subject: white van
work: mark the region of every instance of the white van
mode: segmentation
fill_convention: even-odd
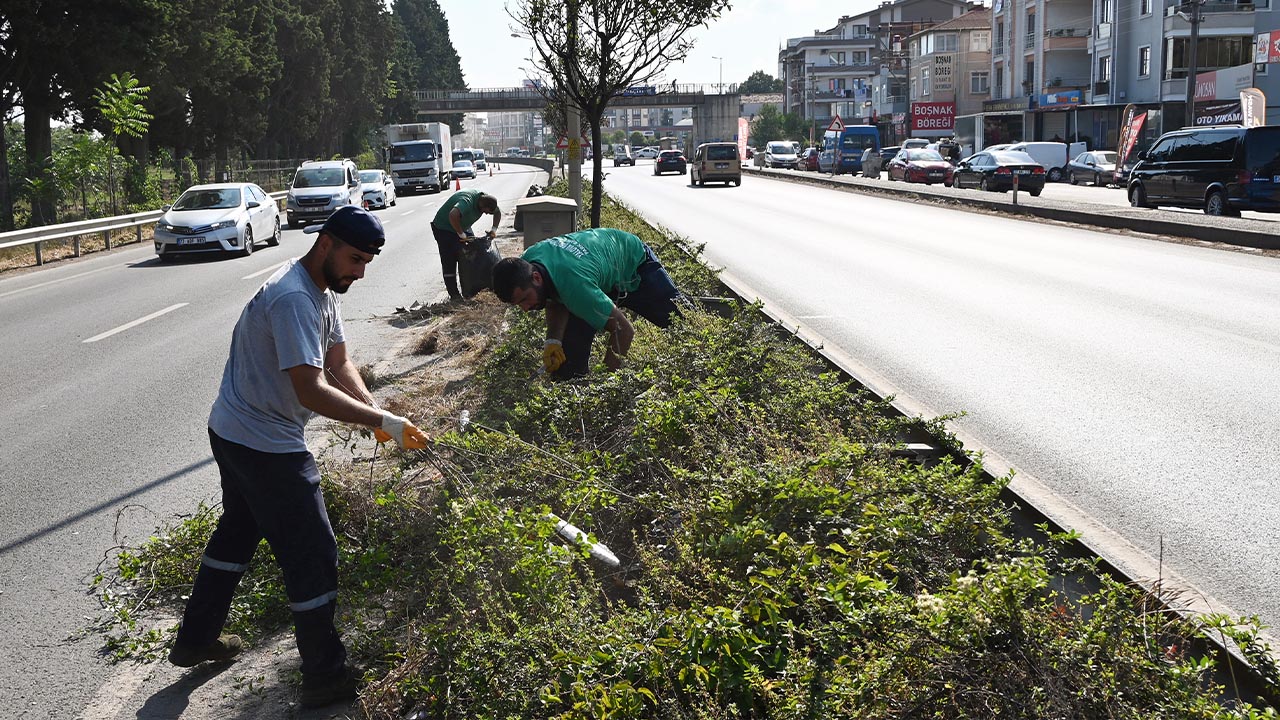
[[[785,168],[796,169],[798,159],[797,144],[789,141],[769,141],[766,146],[764,161],[764,166],[770,168],[781,167]]]
[[[1017,143],[1005,149],[1009,151],[1023,152],[1029,155],[1046,170],[1046,180],[1050,182],[1062,181],[1066,174],[1066,169],[1070,159],[1087,150],[1086,144],[1082,142],[1068,144],[1061,142],[1025,142]]]
[[[289,227],[296,228],[310,222],[322,221],[338,208],[347,205],[362,206],[363,192],[357,168],[352,159],[327,161],[306,161],[297,169],[286,198],[286,214]]]

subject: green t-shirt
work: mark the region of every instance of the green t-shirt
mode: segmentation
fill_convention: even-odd
[[[599,330],[605,326],[615,306],[608,294],[634,291],[639,285],[640,279],[637,270],[646,257],[645,246],[637,236],[617,229],[597,228],[567,234],[538,242],[524,252],[523,259],[540,263],[546,268],[561,302],[571,313]]]
[[[461,215],[461,226],[464,231],[471,227],[483,214],[478,203],[481,191],[473,189],[465,189],[453,193],[442,205],[433,219],[432,224],[439,229],[447,231],[454,229],[448,218],[452,209],[458,208]]]

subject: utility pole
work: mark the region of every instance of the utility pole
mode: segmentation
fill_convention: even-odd
[[[1199,26],[1202,20],[1202,15],[1201,11],[1204,0],[1190,0],[1182,5],[1184,9],[1177,13],[1189,21],[1190,26],[1188,74],[1186,80],[1186,96],[1185,127],[1195,126],[1195,112],[1196,78],[1198,71],[1197,57],[1199,34]]]

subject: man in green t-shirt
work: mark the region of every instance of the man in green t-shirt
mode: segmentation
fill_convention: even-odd
[[[444,282],[451,300],[461,300],[462,296],[458,287],[457,274],[458,256],[463,246],[473,235],[471,227],[485,213],[493,216],[492,227],[486,234],[491,240],[499,226],[502,215],[495,197],[473,188],[454,192],[440,208],[431,223],[432,231],[438,246]]]
[[[679,293],[654,252],[635,235],[617,229],[599,228],[562,235],[538,242],[526,250],[521,258],[509,258],[498,262],[493,271],[493,290],[500,300],[528,311],[546,308],[548,329],[543,354],[544,368],[558,378],[576,377],[588,372],[591,341],[599,330],[610,333],[604,360],[607,368],[618,369],[631,344],[635,330],[621,308],[628,308],[661,328],[669,327],[671,315],[679,313],[674,301]]]

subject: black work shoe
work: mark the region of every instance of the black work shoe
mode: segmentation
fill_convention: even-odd
[[[321,707],[339,702],[352,701],[358,697],[359,679],[356,673],[349,665],[345,665],[339,672],[332,675],[313,677],[304,675],[299,704],[305,708]]]
[[[169,655],[169,661],[174,665],[181,667],[192,667],[202,662],[209,661],[221,662],[234,659],[243,649],[243,643],[238,636],[230,634],[222,635],[215,641],[203,647],[195,647],[175,643]]]

